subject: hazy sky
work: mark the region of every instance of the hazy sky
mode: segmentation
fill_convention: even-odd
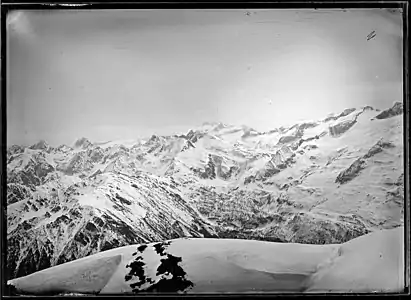
[[[317,119],[346,108],[367,105],[383,108],[390,107],[395,100],[402,100],[402,15],[380,10],[326,10],[249,10],[249,16],[242,10],[138,10],[82,11],[18,11],[8,16],[7,45],[8,71],[7,106],[8,143],[31,144],[43,138],[53,145],[69,144],[83,135],[93,141],[120,139],[131,139],[151,134],[171,134],[176,131],[184,132],[207,121],[218,121],[238,125],[245,124],[260,130],[267,130],[303,119]],[[377,36],[367,42],[367,35],[374,30]]]

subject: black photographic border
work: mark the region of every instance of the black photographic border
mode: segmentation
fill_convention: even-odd
[[[408,1],[273,1],[140,1],[67,1],[63,2],[57,1],[18,1],[6,0],[1,2],[1,137],[0,173],[1,183],[1,213],[0,217],[1,237],[1,271],[0,278],[2,278],[1,287],[1,295],[7,296],[5,277],[5,268],[7,244],[7,200],[7,183],[6,174],[7,164],[6,160],[7,142],[7,115],[6,111],[7,83],[7,45],[6,22],[7,14],[15,10],[95,10],[108,9],[112,10],[125,9],[275,9],[294,9],[311,8],[322,9],[326,8],[341,9],[384,8],[402,8],[403,22],[403,99],[404,109],[403,118],[404,134],[403,138],[404,146],[404,193],[404,203],[405,275],[405,289],[403,293],[390,295],[409,295],[410,275],[410,195],[409,162],[409,89],[409,5]],[[290,297],[301,296],[325,296],[325,294],[280,294],[276,293],[270,294],[228,294],[220,295],[212,294],[185,295],[187,297],[269,297],[286,296]],[[358,295],[360,294],[342,293],[344,294],[326,294],[326,296]],[[106,296],[100,295],[99,297],[134,297],[136,296],[116,295]],[[174,294],[170,295],[159,294],[154,297],[176,297]],[[388,295],[382,293],[378,295]]]

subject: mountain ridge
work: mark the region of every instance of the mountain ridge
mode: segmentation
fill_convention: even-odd
[[[23,276],[48,267],[113,248],[143,242],[156,242],[177,237],[205,237],[238,238],[287,242],[322,244],[344,242],[376,230],[396,227],[403,224],[403,151],[401,105],[395,103],[393,107],[381,112],[369,106],[345,110],[319,121],[302,121],[292,126],[260,132],[246,126],[238,126],[216,122],[188,130],[185,134],[164,136],[156,135],[123,144],[115,141],[94,143],[83,137],[70,146],[51,147],[44,140],[26,148],[15,145],[7,148],[7,182],[8,278]]]

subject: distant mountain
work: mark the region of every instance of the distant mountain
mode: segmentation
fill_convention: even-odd
[[[74,143],[73,147],[74,149],[78,149],[80,148],[85,149],[91,145],[93,144],[87,139],[88,138],[83,137],[79,139]]]
[[[300,122],[290,127],[275,128],[266,132],[259,132],[249,127],[218,123],[207,123],[197,128],[188,129],[186,134],[167,136],[154,135],[142,140],[94,143],[85,138],[78,139],[71,147],[63,145],[53,149],[44,140],[29,147],[13,145],[7,149],[7,264],[8,278],[20,277],[43,269],[109,249],[131,244],[157,242],[180,237],[201,237],[240,238],[270,241],[321,244],[341,243],[376,230],[393,228],[403,224],[403,138],[402,107],[397,104],[382,113],[369,106],[357,109],[351,108],[317,121]]]

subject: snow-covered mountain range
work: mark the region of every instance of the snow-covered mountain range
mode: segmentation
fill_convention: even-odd
[[[302,122],[287,128],[276,128],[267,132],[259,132],[247,126],[237,126],[219,123],[206,123],[183,134],[168,136],[153,136],[142,140],[95,143],[83,137],[70,146],[51,147],[43,140],[29,147],[14,145],[7,149],[7,278],[24,276],[43,269],[106,250],[132,244],[156,242],[182,237],[239,238],[292,243],[325,244],[342,243],[379,229],[391,229],[402,225],[404,204],[403,113],[402,103],[397,102],[389,109],[380,111],[369,106],[349,109],[321,120]]]

